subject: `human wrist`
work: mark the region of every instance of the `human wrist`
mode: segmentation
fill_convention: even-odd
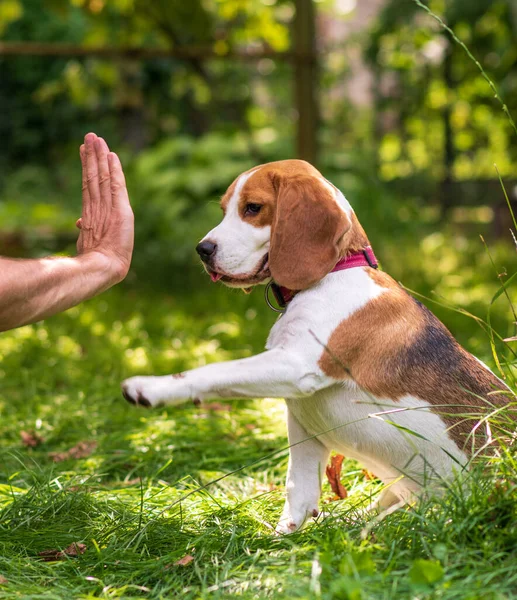
[[[107,289],[123,280],[125,278],[128,269],[124,267],[120,260],[110,254],[96,249],[76,256],[84,272],[90,274],[98,279],[99,287],[103,289]]]

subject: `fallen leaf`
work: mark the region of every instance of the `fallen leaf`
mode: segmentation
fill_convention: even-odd
[[[372,480],[376,479],[376,476],[371,472],[366,469],[363,469],[362,471],[362,475],[363,473],[365,479],[369,481]]]
[[[9,582],[8,581],[4,576],[0,575],[0,585],[5,585]]]
[[[55,452],[49,453],[50,458],[55,462],[61,462],[65,460],[72,459],[77,459],[84,458],[90,456],[97,446],[97,442],[93,441],[81,441],[73,447],[67,451],[61,452]]]
[[[88,493],[92,488],[88,486],[84,485],[75,485],[67,488],[68,491],[73,492],[79,492]]]
[[[203,407],[209,410],[216,411],[229,411],[231,410],[231,406],[232,405],[215,402],[214,403],[204,404]]]
[[[64,560],[68,557],[76,557],[83,554],[87,549],[86,545],[82,543],[74,542],[68,546],[65,550],[61,551],[57,549],[44,550],[44,551],[38,553],[42,560],[47,562]]]
[[[347,491],[342,484],[340,479],[342,464],[345,456],[338,454],[331,456],[331,463],[326,468],[326,474],[331,487],[337,499],[343,499],[347,497]]]
[[[175,566],[186,566],[191,563],[194,559],[195,558],[191,555],[186,555],[174,563]]]
[[[84,554],[87,548],[85,544],[83,543],[79,543],[75,542],[71,544],[63,551],[66,555],[71,556],[76,556]]]
[[[140,477],[139,477],[131,479],[122,481],[121,483],[124,485],[132,486],[133,485],[141,485],[142,481]]]
[[[21,439],[23,445],[27,447],[35,447],[43,443],[43,438],[31,430],[30,432],[24,431],[20,431],[20,435]]]

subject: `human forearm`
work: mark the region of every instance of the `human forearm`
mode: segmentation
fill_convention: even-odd
[[[121,164],[116,154],[110,151],[105,141],[90,132],[85,137],[85,142],[80,148],[82,167],[82,196],[83,202],[81,218],[77,222],[80,231],[77,247],[78,256],[73,258],[61,257],[27,260],[0,258],[0,332],[43,319],[73,306],[102,292],[123,279],[129,270],[133,248],[134,220]]]
[[[125,274],[114,269],[113,261],[101,253],[93,251],[76,257],[58,257],[24,260],[0,258],[0,332],[43,319],[73,306],[104,291],[122,279]]]

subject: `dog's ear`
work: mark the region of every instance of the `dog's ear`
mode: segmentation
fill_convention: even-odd
[[[333,196],[332,192],[315,176],[306,175],[286,176],[275,172],[271,178],[277,195],[276,210],[272,227],[269,257],[269,268],[275,282],[292,290],[303,290],[320,280],[331,271],[340,258],[340,242],[343,236],[351,228],[351,221]]]

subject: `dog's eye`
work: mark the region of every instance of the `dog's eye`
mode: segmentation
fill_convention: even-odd
[[[248,203],[245,208],[245,214],[248,215],[255,215],[259,213],[263,205],[254,203]]]

